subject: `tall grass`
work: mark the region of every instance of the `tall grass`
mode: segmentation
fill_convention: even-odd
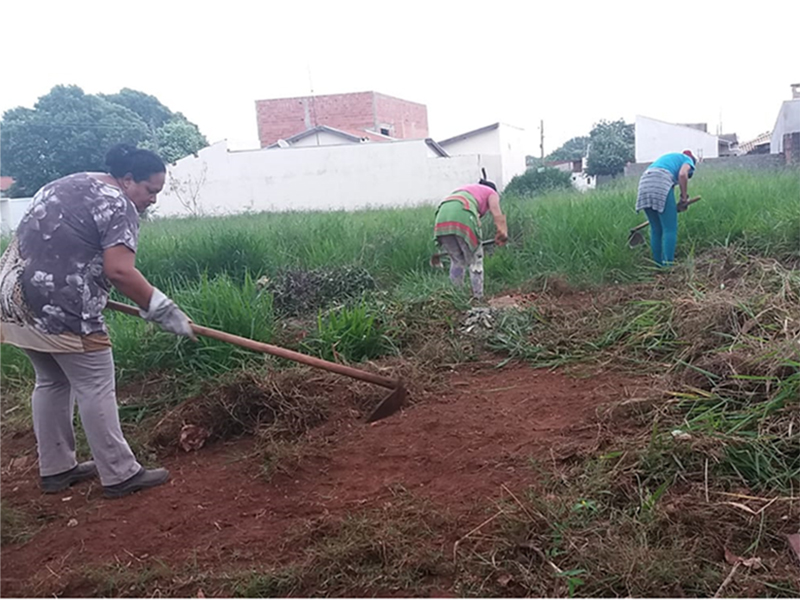
[[[357,265],[366,268],[383,286],[394,285],[410,272],[428,270],[428,259],[434,248],[432,225],[435,207],[350,212],[259,214],[207,219],[159,220],[143,225],[138,265],[150,280],[163,285],[177,277],[192,279],[224,273],[240,282],[247,272],[255,277],[272,274],[283,268],[315,268],[323,266]],[[504,197],[502,203],[508,216],[512,244],[496,251],[485,260],[489,291],[542,275],[559,274],[578,284],[611,282],[646,277],[650,271],[647,245],[631,250],[626,245],[628,230],[645,219],[634,211],[637,181],[632,179],[585,194],[573,191],[562,191],[531,199]],[[800,176],[796,170],[760,173],[734,172],[699,173],[690,184],[690,193],[703,195],[703,200],[680,215],[678,258],[706,248],[738,243],[751,252],[770,254],[797,254],[800,246]],[[484,238],[494,234],[491,217],[485,218]]]
[[[108,324],[120,377],[123,381],[141,374],[168,371],[203,377],[214,376],[256,360],[264,360],[256,354],[236,346],[201,337],[195,342],[161,331],[157,326],[134,317],[107,311]],[[237,285],[227,274],[223,273],[211,278],[203,274],[198,281],[175,279],[163,288],[189,316],[203,325],[262,342],[270,342],[274,326],[271,296],[258,291],[252,278],[245,272],[241,285]]]
[[[432,270],[427,261],[436,248],[431,236],[435,206],[390,210],[367,210],[351,212],[262,214],[200,219],[166,219],[143,223],[137,265],[149,280],[172,296],[196,322],[262,341],[271,339],[273,328],[272,297],[257,290],[254,281],[263,275],[272,276],[285,268],[311,268],[352,265],[366,269],[384,290],[391,290],[400,301],[412,301],[451,289],[445,273]],[[486,257],[487,293],[556,273],[577,285],[643,279],[652,273],[647,245],[632,250],[626,246],[628,230],[644,219],[633,211],[637,181],[624,179],[611,186],[585,194],[566,190],[530,199],[506,197],[501,201],[508,216],[511,243]],[[678,260],[712,246],[737,245],[748,252],[800,257],[800,178],[797,171],[755,173],[735,172],[704,174],[701,169],[691,183],[691,194],[701,194],[704,200],[680,216]],[[252,360],[253,355],[234,347],[204,340],[195,345],[162,332],[136,319],[121,315],[108,315],[117,364],[123,379],[159,370],[183,370],[212,376]],[[30,368],[21,352],[3,347],[0,370],[6,384],[30,378]],[[484,238],[493,236],[494,227],[489,216],[484,225]]]

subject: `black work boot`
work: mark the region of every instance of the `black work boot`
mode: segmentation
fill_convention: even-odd
[[[142,468],[138,473],[122,483],[103,487],[106,498],[119,498],[141,490],[161,485],[169,479],[169,470],[162,468],[149,470]]]
[[[97,470],[94,461],[87,461],[77,465],[71,469],[59,474],[41,477],[40,482],[40,486],[43,492],[47,494],[57,493],[67,489],[74,484],[97,476]]]

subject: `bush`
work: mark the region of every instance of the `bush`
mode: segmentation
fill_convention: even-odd
[[[375,283],[369,272],[359,267],[347,266],[345,267],[322,268],[312,270],[292,269],[281,272],[272,280],[266,282],[266,289],[274,295],[274,307],[279,314],[291,316],[299,315],[323,308],[334,302],[358,297],[365,291],[375,289]]]
[[[571,173],[552,168],[544,168],[542,169],[530,169],[523,174],[514,177],[505,189],[504,193],[521,197],[529,197],[542,194],[548,191],[559,189],[568,189],[572,187]]]
[[[353,306],[345,306],[318,316],[316,332],[302,344],[307,351],[326,360],[337,362],[348,361],[357,362],[382,356],[396,351],[383,323],[376,318],[375,310],[363,302]]]

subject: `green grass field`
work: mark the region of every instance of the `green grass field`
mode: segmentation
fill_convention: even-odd
[[[328,359],[356,363],[381,357],[430,374],[439,364],[462,364],[489,353],[498,367],[513,359],[548,368],[594,365],[627,374],[652,376],[659,386],[647,402],[626,407],[625,429],[600,452],[558,465],[533,463],[529,493],[499,506],[496,520],[474,540],[465,538],[458,564],[424,546],[452,524],[414,495],[400,495],[390,514],[357,513],[334,525],[306,548],[305,561],[233,574],[186,570],[210,588],[229,595],[312,595],[324,588],[334,595],[356,595],[379,581],[414,595],[438,572],[463,596],[711,596],[719,590],[736,595],[796,596],[799,592],[785,545],[785,533],[796,530],[800,481],[800,269],[800,172],[698,172],[689,192],[704,199],[679,216],[677,266],[661,273],[650,262],[648,245],[628,249],[628,230],[645,219],[634,212],[636,180],[623,180],[592,193],[556,192],[530,199],[503,198],[512,241],[486,258],[487,295],[516,290],[537,292],[533,305],[497,313],[494,328],[477,340],[458,332],[459,323],[470,306],[468,293],[451,287],[445,271],[431,269],[433,207],[358,212],[261,214],[209,219],[159,220],[143,223],[137,264],[147,278],[171,296],[198,323],[261,341],[271,341]],[[146,395],[120,408],[121,416],[137,448],[150,447],[147,423],[160,422],[164,413],[208,384],[218,391],[252,389],[237,383],[237,376],[268,379],[262,356],[206,339],[194,345],[129,316],[107,313],[120,383],[163,382],[154,398]],[[335,279],[337,270],[370,284],[299,315],[281,313],[279,298],[259,284],[260,279],[278,280],[289,271],[318,272]],[[27,359],[17,349],[2,345],[3,410],[27,405],[33,375]],[[170,589],[170,576],[91,568],[95,594]],[[764,556],[770,569],[744,569],[729,583],[718,565],[723,542],[743,555]],[[270,472],[281,468],[278,457],[301,461],[303,435],[284,445],[267,430]],[[9,544],[36,534],[19,506],[2,508]],[[20,409],[4,420],[4,428],[30,428],[29,414]],[[226,399],[219,414],[246,418],[248,408]],[[550,291],[555,281],[570,294],[586,291],[575,304]],[[311,404],[302,389],[291,416],[305,423],[302,407]],[[765,501],[759,513],[744,514],[745,499]],[[494,226],[487,217],[483,237],[494,236]],[[352,288],[334,280],[333,292]]]

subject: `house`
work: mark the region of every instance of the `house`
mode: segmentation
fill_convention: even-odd
[[[355,144],[375,141],[380,142],[392,141],[394,138],[368,131],[354,132],[345,131],[325,125],[318,125],[289,137],[285,139],[280,139],[266,148],[276,148],[319,146],[343,144]]]
[[[256,113],[260,146],[264,148],[322,125],[360,137],[380,136],[396,139],[424,139],[429,137],[427,111],[425,105],[370,91],[365,92],[260,100],[256,100]]]
[[[637,115],[635,122],[635,157],[636,163],[647,163],[655,160],[662,155],[671,152],[680,152],[686,149],[690,150],[699,158],[718,158],[720,144],[717,136],[707,133],[707,128],[705,123],[687,124],[674,124],[643,116]]]
[[[438,142],[439,146],[452,156],[474,155],[483,156],[498,156],[501,167],[499,172],[486,171],[488,178],[495,181],[500,191],[510,182],[513,177],[526,172],[526,154],[524,150],[524,130],[501,122],[498,122],[457,135]]]
[[[800,131],[800,83],[791,85],[792,96],[791,100],[784,101],[779,112],[770,140],[770,153],[775,154],[786,152],[786,145],[790,147],[792,151],[796,152],[800,151],[795,145],[794,139],[800,138]]]
[[[545,167],[552,168],[569,173],[581,173],[583,170],[583,159],[579,159],[574,161],[569,160],[551,161],[545,161]]]
[[[755,138],[739,145],[740,154],[766,154],[770,153],[770,148],[772,136],[772,132],[768,131],[761,134]]]
[[[545,167],[552,168],[571,174],[572,186],[580,191],[585,191],[596,188],[596,177],[586,174],[586,157],[577,160],[545,161]]]
[[[731,134],[718,134],[718,157],[733,156],[737,156],[739,153],[738,136],[735,133]]]

